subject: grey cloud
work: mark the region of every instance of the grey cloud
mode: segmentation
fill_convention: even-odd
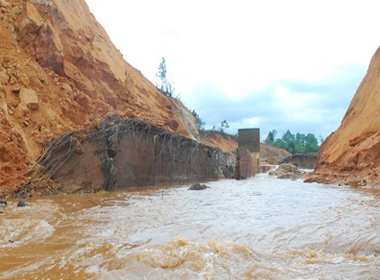
[[[318,83],[312,83],[304,81],[290,80],[281,80],[268,86],[260,91],[254,91],[243,99],[226,97],[221,91],[211,86],[202,86],[194,90],[184,102],[190,109],[194,109],[206,123],[206,127],[210,128],[214,125],[219,125],[222,120],[226,119],[231,125],[229,132],[234,133],[244,125],[244,119],[258,117],[258,126],[261,130],[262,139],[265,139],[268,132],[276,128],[280,137],[288,128],[293,133],[299,132],[304,133],[313,133],[318,136],[320,135],[325,138],[332,132],[337,129],[354,94],[365,74],[367,66],[361,65],[347,65],[342,67],[343,71],[335,76],[323,80]],[[317,100],[311,104],[307,104],[298,111],[293,111],[292,108],[281,108],[282,104],[276,99],[274,92],[277,86],[286,87],[291,93],[304,94],[312,93],[317,96]]]

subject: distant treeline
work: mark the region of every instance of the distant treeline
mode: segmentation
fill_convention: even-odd
[[[306,153],[319,152],[320,148],[319,143],[317,139],[314,134],[308,133],[307,135],[300,133],[293,134],[288,130],[283,134],[281,138],[276,138],[277,132],[276,130],[271,130],[268,134],[267,138],[264,141],[264,143],[281,148],[293,154],[298,153]]]

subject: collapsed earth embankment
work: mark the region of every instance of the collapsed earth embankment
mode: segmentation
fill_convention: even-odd
[[[105,31],[90,12],[84,0],[50,0],[46,1],[30,0],[1,0],[0,5],[0,196],[11,192],[16,186],[27,182],[31,179],[26,175],[52,140],[70,131],[87,128],[99,125],[103,117],[111,111],[124,119],[136,118],[170,132],[192,140],[198,140],[190,121],[183,119],[181,102],[165,97],[137,70],[126,62],[117,48],[113,45]]]

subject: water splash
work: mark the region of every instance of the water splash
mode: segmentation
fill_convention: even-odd
[[[28,201],[30,206],[23,209],[11,206],[5,209],[0,221],[0,279],[20,278],[48,278],[127,279],[238,279],[299,279],[312,278],[335,279],[376,279],[380,274],[380,194],[373,190],[355,190],[342,186],[327,186],[316,184],[305,184],[301,181],[279,180],[263,175],[244,181],[227,180],[208,183],[210,189],[194,192],[188,191],[188,186],[165,189],[165,196],[161,188],[149,189],[134,189],[124,192],[55,197]]]

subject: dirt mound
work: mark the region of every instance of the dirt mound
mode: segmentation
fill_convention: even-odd
[[[365,76],[355,94],[343,119],[339,128],[328,137],[322,144],[321,149],[315,170],[307,181],[314,181],[326,183],[341,183],[355,186],[362,185],[380,185],[380,122],[379,113],[380,101],[379,97],[380,85],[380,79],[379,75],[380,67],[380,47],[374,55],[370,63],[369,68]]]
[[[270,164],[275,164],[281,159],[285,157],[287,157],[291,155],[290,153],[284,150],[274,146],[269,145],[262,143],[260,143],[260,157],[262,162],[266,162]]]
[[[292,164],[288,163],[286,163],[279,165],[279,166],[276,170],[272,171],[269,172],[269,175],[273,176],[277,176],[278,179],[293,179],[302,178],[305,176],[306,172],[300,169],[296,166]]]

